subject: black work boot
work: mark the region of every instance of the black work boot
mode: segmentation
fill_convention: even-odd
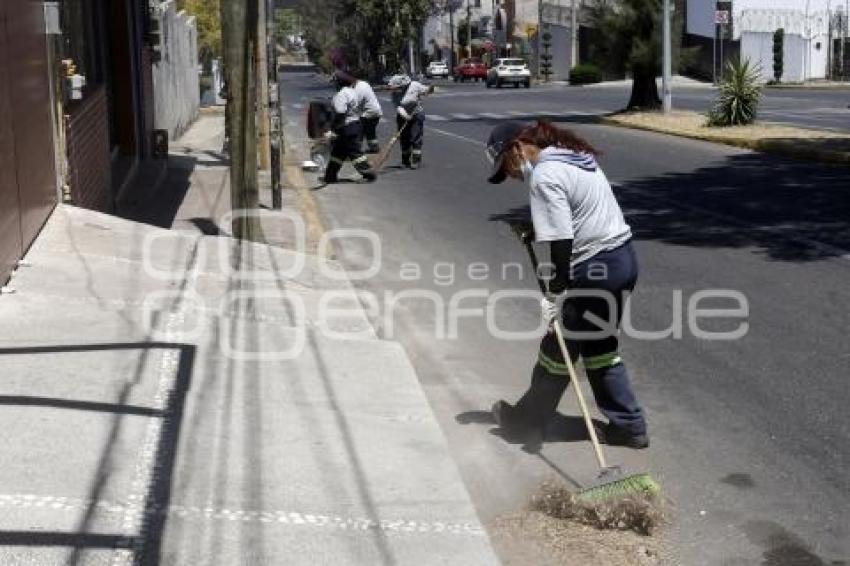
[[[608,423],[607,425],[594,427],[601,442],[611,446],[621,446],[634,449],[641,449],[648,448],[650,443],[647,433],[635,433],[624,428]]]
[[[403,152],[402,155],[402,166],[406,168],[410,168],[412,167],[411,160],[411,154],[408,152]]]
[[[367,153],[371,154],[375,154],[379,153],[379,148],[380,150],[379,143],[375,140],[371,140],[367,142]]]
[[[420,150],[415,150],[412,152],[410,168],[413,169],[417,169],[421,167],[422,159],[422,154]]]
[[[543,429],[531,422],[514,406],[503,400],[499,400],[493,406],[491,410],[493,417],[500,429],[506,439],[524,442],[524,443],[538,445],[542,443],[544,434]]]
[[[328,164],[325,170],[323,178],[324,183],[338,183],[338,174],[342,164],[332,160]]]
[[[363,177],[366,181],[372,182],[376,180],[377,176],[368,161],[364,159],[353,164],[355,168]]]

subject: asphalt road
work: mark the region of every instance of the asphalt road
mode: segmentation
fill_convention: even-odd
[[[660,331],[673,328],[674,334],[653,339],[625,337],[623,351],[649,418],[652,447],[645,451],[611,450],[612,459],[634,469],[646,467],[660,479],[675,508],[670,537],[683,565],[724,564],[844,564],[850,562],[850,396],[847,385],[850,348],[847,343],[850,260],[850,188],[847,169],[787,161],[717,145],[584,123],[583,112],[612,109],[617,98],[605,89],[489,91],[466,85],[426,101],[426,113],[448,119],[428,121],[422,170],[410,171],[390,166],[375,184],[345,183],[315,190],[327,227],[368,229],[380,236],[380,251],[361,238],[337,240],[339,256],[350,270],[363,269],[380,259],[378,273],[355,284],[382,300],[389,293],[424,291],[431,295],[397,301],[396,308],[375,308],[374,325],[404,343],[484,523],[518,507],[541,480],[554,474],[579,483],[593,478],[593,460],[569,396],[560,407],[563,416],[540,453],[530,453],[496,436],[485,412],[496,398],[516,399],[524,389],[536,356],[537,340],[501,340],[488,331],[479,310],[497,291],[536,289],[528,271],[520,278],[514,266],[527,264],[524,254],[497,216],[528,204],[522,185],[487,186],[482,141],[501,115],[528,116],[546,112],[588,138],[602,150],[601,160],[635,233],[642,271],[632,309],[633,328]],[[696,293],[729,289],[745,297],[747,333],[738,340],[722,341],[698,337],[689,321]],[[502,328],[532,329],[539,315],[534,298],[500,300],[495,318]],[[284,105],[290,109],[325,91],[309,74],[285,74]],[[451,309],[433,306],[454,299],[472,311],[457,323],[457,337],[443,335],[450,324],[440,318]],[[800,96],[837,106],[840,92],[783,93],[769,104],[783,105]],[[743,319],[700,320],[698,327],[717,332],[738,328]],[[699,306],[734,307],[730,300],[711,299]],[[391,131],[385,122],[380,131],[385,140]]]
[[[759,112],[759,119],[808,127],[850,131],[850,86],[843,88],[765,88]],[[624,107],[629,97],[629,86],[602,84],[583,87],[554,86],[538,85],[527,91],[521,90],[515,93],[526,103],[522,107],[532,110],[561,110],[565,108],[597,114],[602,114],[617,111]],[[507,92],[512,92],[512,87],[488,90],[480,83],[470,83],[456,84],[449,81],[435,80],[435,84],[444,88],[437,96],[455,99],[456,105],[451,108],[458,113],[499,112],[506,102],[516,100],[513,94],[506,96]],[[674,86],[673,97],[674,107],[678,109],[706,112],[710,107],[716,92],[710,85],[693,86]]]

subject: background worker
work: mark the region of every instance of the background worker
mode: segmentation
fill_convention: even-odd
[[[361,117],[362,130],[366,143],[366,153],[373,154],[378,153],[379,149],[379,145],[377,135],[377,128],[383,114],[380,104],[371,86],[367,81],[356,79],[353,88],[357,95],[358,107]]]
[[[346,159],[350,160],[357,171],[368,181],[374,181],[376,176],[371,167],[366,156],[361,152],[362,134],[362,128],[360,110],[358,106],[358,97],[353,87],[356,79],[345,72],[337,71],[334,77],[335,86],[338,90],[332,100],[332,104],[334,112],[334,122],[329,136],[332,140],[331,157],[325,172],[324,183],[333,183],[338,182],[338,173]]]
[[[507,122],[495,128],[488,139],[487,150],[494,163],[489,182],[500,183],[509,177],[527,182],[534,232],[537,242],[549,242],[554,275],[549,282],[549,293],[541,302],[544,320],[550,323],[558,316],[562,317],[571,358],[575,361],[581,356],[598,407],[610,421],[600,435],[609,444],[645,449],[649,442],[644,414],[632,390],[628,373],[619,354],[617,333],[625,297],[635,286],[638,273],[636,254],[631,242],[632,235],[607,179],[595,159],[596,151],[591,145],[568,130],[541,121],[531,127],[515,122]],[[493,414],[500,426],[514,434],[536,433],[542,435],[569,383],[568,371],[554,333],[550,331],[542,341],[529,388],[514,406],[502,400],[493,405]],[[601,327],[588,320],[586,313],[604,321]]]
[[[401,131],[400,140],[402,155],[402,166],[415,169],[421,165],[424,134],[425,113],[421,103],[422,98],[434,90],[434,86],[427,86],[417,81],[413,81],[407,74],[400,74],[392,77],[388,84],[397,114],[396,122],[397,128]]]

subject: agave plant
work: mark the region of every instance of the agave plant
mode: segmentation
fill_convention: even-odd
[[[729,126],[750,124],[755,121],[760,100],[762,88],[759,84],[759,69],[751,65],[750,60],[734,60],[729,62],[719,89],[718,95],[708,116],[708,125],[713,126]]]

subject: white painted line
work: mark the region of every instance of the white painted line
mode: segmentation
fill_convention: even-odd
[[[460,120],[471,120],[475,119],[475,116],[473,115],[461,113],[455,113],[451,114],[452,118]]]
[[[520,111],[512,110],[514,111],[509,111],[509,114],[513,116],[527,116],[533,114],[529,112]]]
[[[125,508],[122,519],[121,530],[123,536],[145,538],[146,523],[143,518],[149,504],[146,498],[150,496],[150,488],[160,473],[159,464],[155,459],[163,428],[171,428],[172,415],[166,413],[160,418],[149,418],[144,437],[135,465],[128,498],[130,502]],[[177,348],[168,348],[162,352],[157,374],[157,387],[151,403],[151,408],[158,411],[165,411],[176,383],[182,352]],[[168,342],[180,340],[179,329],[185,325],[186,313],[184,309],[169,311],[165,317],[163,340]],[[123,549],[114,550],[112,558],[112,566],[132,566],[139,548]],[[201,238],[195,238],[194,248],[189,257],[193,264],[198,260],[196,254]],[[186,271],[186,277],[194,278],[193,265],[189,265]]]
[[[504,119],[508,118],[508,115],[504,114],[492,113],[487,112],[489,113],[479,113],[479,116],[486,118],[495,119]]]
[[[306,106],[304,104],[300,103],[293,103],[291,106],[296,109],[302,109]]]
[[[292,526],[322,528],[367,532],[377,530],[392,534],[446,534],[476,537],[486,536],[483,529],[478,523],[412,520],[408,519],[386,519],[378,521],[366,518],[282,510],[254,510],[176,505],[163,507],[153,506],[141,512],[140,519],[155,516],[167,516],[171,519],[205,521],[222,521],[244,523],[273,523]],[[27,494],[0,494],[0,508],[15,509],[47,509],[51,511],[80,513],[94,507],[106,515],[126,516],[128,508],[135,510],[136,504],[58,496]],[[128,553],[132,559],[132,550],[123,550]]]
[[[483,147],[486,147],[486,143],[481,141],[451,132],[436,128],[428,127],[428,130],[437,133],[450,137],[457,139]]]
[[[448,121],[448,118],[445,117],[440,115],[426,114],[426,118],[427,120],[438,121]]]

